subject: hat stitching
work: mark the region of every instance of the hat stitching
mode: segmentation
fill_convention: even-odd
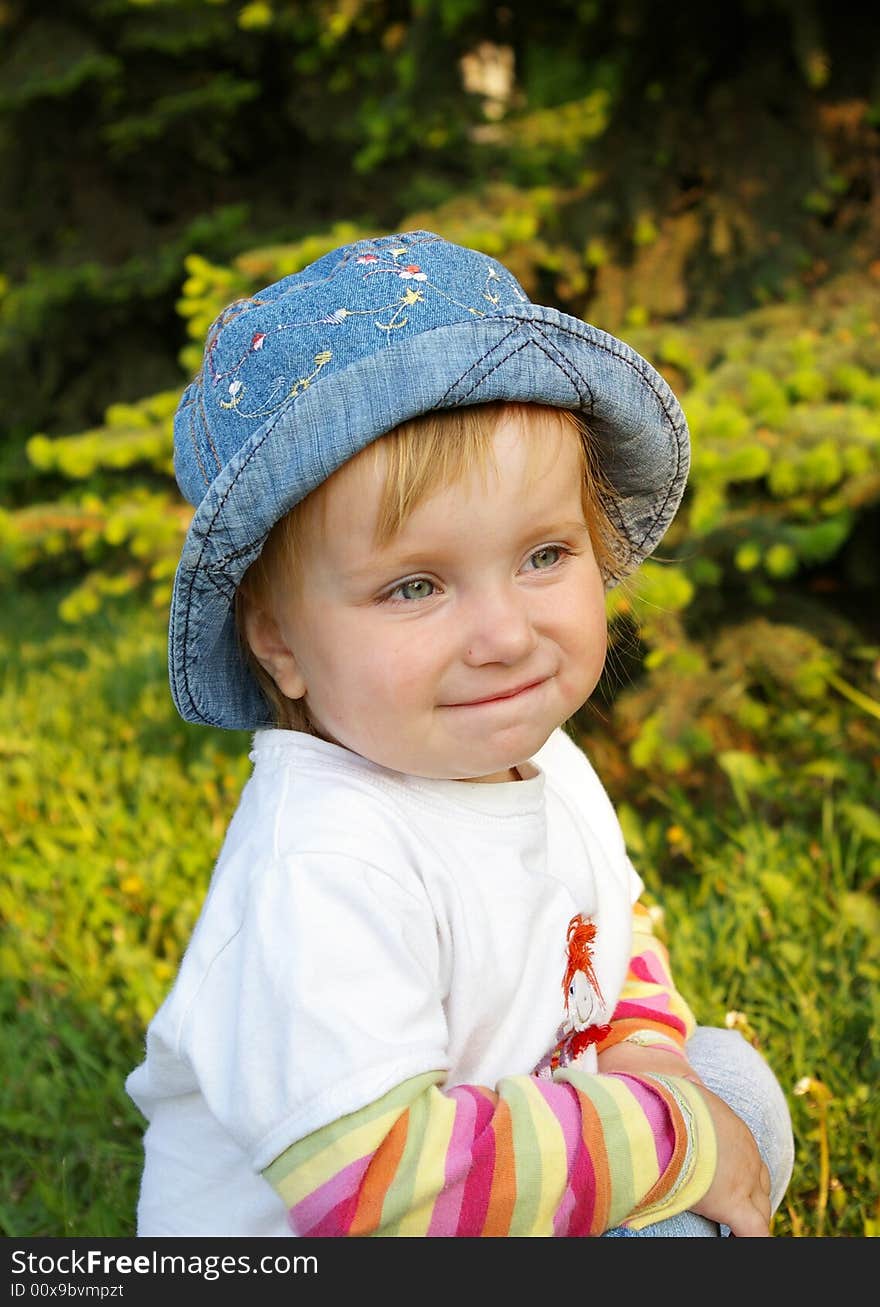
[[[191,443],[196,461],[206,486],[210,485],[210,478],[201,456],[199,445],[195,428],[198,416],[195,401],[189,403],[188,427]],[[207,427],[203,417],[202,425]]]
[[[223,599],[231,603],[234,597],[237,585],[223,570],[218,571],[215,565],[204,569],[203,575],[206,581],[210,583]],[[225,587],[221,582],[226,581]]]
[[[285,406],[309,386],[334,356],[329,348],[318,351],[313,357],[313,369],[308,375],[298,377],[291,385],[287,377],[276,375],[273,389],[268,398],[262,401],[262,406],[249,412],[240,407],[248,389],[240,379],[233,381],[228,388],[229,400],[218,400],[219,407],[226,410],[232,410],[245,419],[265,419],[274,411]],[[248,353],[261,349],[267,333],[255,333]],[[239,369],[244,362],[244,357],[235,366],[215,378],[214,384]],[[310,322],[288,324],[275,330],[316,325]],[[287,388],[286,393],[273,405],[274,396],[283,386]]]
[[[243,472],[280,421],[288,406],[286,406],[276,414],[275,421],[267,424],[263,435],[258,443],[254,445],[219,500],[214,513],[203,534],[200,552],[186,591],[185,608],[185,617],[183,631],[183,647],[184,655],[181,660],[183,687],[191,707],[202,721],[210,724],[211,719],[200,711],[189,688],[188,671],[190,665],[194,660],[191,654],[188,658],[185,653],[189,647],[189,630],[196,576],[202,569],[202,561],[215,525],[224,508],[226,501]],[[233,583],[231,596],[219,590],[223,598],[230,602],[236,588]]]
[[[462,402],[497,369],[522,349],[531,343],[541,350],[552,364],[558,368],[572,383],[575,389],[579,389],[577,382],[581,382],[589,399],[589,405],[583,404],[591,413],[596,405],[592,389],[584,376],[575,370],[568,370],[556,355],[557,351],[544,330],[538,324],[530,323],[531,332],[544,338],[547,346],[542,346],[538,340],[525,341],[498,360],[492,369],[480,376],[462,398]],[[650,389],[659,403],[668,426],[675,432],[675,424],[664,397],[653,383],[631,359],[600,341],[592,341],[592,345],[624,363],[635,371],[642,383]],[[648,523],[640,539],[631,541],[630,558],[642,546],[662,517],[674,489],[680,481],[681,457],[681,446],[677,440],[673,444],[676,461],[676,471],[668,490],[655,515]],[[460,384],[462,380],[492,353],[497,345],[477,359],[471,366],[445,393],[444,398]],[[581,341],[582,335],[560,324],[553,324],[555,328]],[[494,315],[496,319],[504,319],[504,315]]]
[[[464,397],[465,399],[499,367],[515,354],[529,345],[533,345],[547,357],[549,362],[559,370],[569,381],[577,392],[582,407],[592,413],[594,406],[594,396],[586,378],[574,370],[569,371],[565,366],[565,361],[560,359],[556,350],[545,335],[543,344],[532,336],[501,359],[491,369],[478,379]],[[531,328],[534,333],[541,334],[536,328]],[[577,384],[582,382],[582,388]]]
[[[640,549],[651,534],[654,526],[664,518],[666,507],[672,495],[673,486],[677,486],[680,479],[678,471],[674,481],[669,487],[660,507],[651,524],[645,531],[637,544]]]
[[[228,564],[252,553],[255,559],[259,554],[268,536],[268,530],[255,540],[248,543],[219,557],[212,562],[206,564],[204,569],[206,573],[218,572],[224,574]]]
[[[217,316],[210,327],[205,351],[208,356],[216,346],[221,330],[253,308],[263,307],[273,301],[260,299],[255,295],[242,297],[225,306]]]
[[[457,378],[450,385],[441,397],[441,404],[459,387],[464,380],[482,364],[493,355],[513,336],[516,329],[514,328],[507,336],[484,352]],[[456,400],[456,406],[462,406],[469,396],[495,371],[529,344],[527,339],[500,356],[489,370],[481,373],[466,392]]]
[[[198,391],[198,409],[207,443],[217,463],[217,471],[221,470],[223,465],[223,461],[216,446],[213,438],[207,413],[204,402],[204,392],[200,376]]]
[[[594,342],[597,347],[626,365],[633,370],[654,395],[660,406],[667,424],[673,434],[677,434],[677,427],[664,396],[654,383],[634,361],[625,354],[601,342]],[[672,443],[675,460],[675,474],[671,480],[664,498],[639,540],[632,543],[639,549],[649,537],[657,523],[663,519],[666,508],[673,493],[681,481],[682,443],[676,438]],[[578,339],[580,334],[559,323],[559,330]]]
[[[543,347],[537,340],[535,343],[568,379],[576,389],[579,389],[576,382],[580,382],[583,390],[581,397],[583,407],[591,416],[595,407],[595,397],[593,389],[585,375],[573,366],[553,342],[542,325],[538,323],[531,323],[530,327],[533,334],[542,338],[545,343]]]
[[[652,379],[634,359],[614,348],[610,345],[598,340],[591,340],[590,344],[622,362],[635,372],[643,384],[647,386],[656,397],[670,426],[675,430],[675,423],[666,400]],[[579,340],[583,339],[582,334],[563,323],[553,323],[554,328],[565,334]],[[542,327],[537,324],[533,324],[535,330],[541,333]]]

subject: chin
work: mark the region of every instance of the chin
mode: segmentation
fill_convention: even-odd
[[[551,728],[547,732],[535,734],[532,740],[524,744],[522,748],[512,750],[485,760],[478,768],[472,768],[468,777],[462,776],[461,779],[476,778],[498,774],[528,763],[547,741],[555,728]]]

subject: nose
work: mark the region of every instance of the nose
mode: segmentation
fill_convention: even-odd
[[[488,589],[481,589],[469,598],[468,609],[463,618],[462,628],[466,650],[465,661],[468,665],[479,666],[490,663],[514,665],[529,656],[537,646],[538,640],[533,624],[527,598],[513,583]]]

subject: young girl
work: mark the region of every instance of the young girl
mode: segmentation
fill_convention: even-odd
[[[766,1064],[736,1032],[701,1029],[674,986],[606,791],[564,726],[596,688],[606,653],[605,593],[655,549],[682,497],[689,463],[686,420],[663,379],[623,342],[530,299],[502,264],[425,231],[356,242],[224,311],[209,331],[202,370],[183,395],[174,426],[176,477],[195,510],[175,581],[169,641],[172,694],[185,720],[253,731],[252,768],[174,986],[148,1029],[145,1059],[126,1084],[148,1122],[137,1229],[140,1235],[496,1236],[633,1234],[766,1236],[792,1170],[792,1135],[784,1096]]]

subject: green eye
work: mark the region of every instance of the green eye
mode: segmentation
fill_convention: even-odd
[[[398,596],[404,599],[411,600],[425,599],[433,593],[434,587],[432,582],[425,578],[416,578],[402,583],[392,592],[392,596]]]
[[[558,546],[548,546],[540,549],[533,554],[530,559],[533,568],[538,569],[544,569],[555,565],[559,560],[561,552]]]

